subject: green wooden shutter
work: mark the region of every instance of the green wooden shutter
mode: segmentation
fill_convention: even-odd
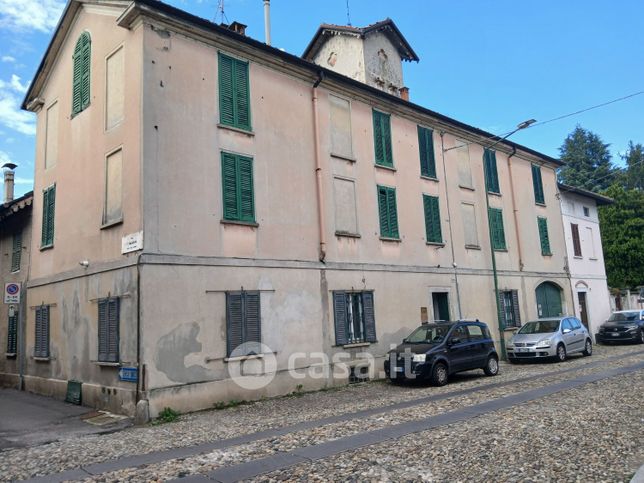
[[[375,160],[376,164],[384,166],[392,167],[393,165],[392,147],[391,140],[390,115],[373,110],[373,124],[374,138]]]
[[[387,208],[389,220],[389,228],[390,232],[389,236],[392,238],[399,238],[398,221],[397,215],[396,192],[395,188],[387,188]]]
[[[220,123],[228,125],[235,125],[235,104],[233,70],[234,59],[219,53],[219,93],[220,115]]]
[[[108,313],[108,299],[102,299],[98,301],[98,361],[104,362],[108,361],[109,345]]]
[[[521,321],[519,303],[518,292],[517,290],[513,290],[511,291],[512,297],[512,306],[514,314],[514,322],[516,327],[520,327],[521,325]]]
[[[388,211],[387,194],[387,188],[382,186],[378,186],[377,192],[378,196],[379,217],[380,225],[380,234],[384,237],[388,237],[390,232],[389,223]]]
[[[374,302],[373,292],[362,292],[363,306],[363,311],[365,334],[365,341],[373,343],[377,342],[376,333],[375,323]]]
[[[239,220],[240,216],[240,212],[238,206],[238,197],[239,185],[237,173],[237,161],[235,156],[231,154],[222,152],[222,182],[223,204],[223,217],[227,220]]]
[[[551,255],[551,250],[549,241],[549,237],[547,223],[547,218],[538,217],[538,228],[541,246],[542,255]]]
[[[433,141],[433,131],[429,129],[419,126],[417,126],[420,157],[420,161],[421,175],[432,178],[436,178],[435,159]]]
[[[73,57],[73,83],[72,106],[72,115],[79,113],[82,109],[81,91],[82,71],[82,52],[81,39],[79,38],[77,42]]]
[[[11,271],[16,272],[20,270],[21,259],[22,245],[22,232],[19,232],[13,235],[13,242],[11,262]]]
[[[91,42],[88,33],[82,34],[83,44],[81,55],[81,66],[82,70],[81,83],[81,110],[84,110],[90,103],[90,82],[91,60]]]
[[[47,190],[43,190],[43,200],[42,219],[41,242],[41,246],[43,247],[48,245],[47,240],[47,231],[49,211],[48,212],[49,202],[49,196],[50,192],[48,188]]]
[[[541,168],[533,163],[532,168],[533,191],[534,191],[535,202],[539,204],[543,204],[545,203],[543,187],[541,172]]]
[[[494,151],[486,149],[484,152],[484,160],[485,172],[486,188],[488,192],[495,193],[500,193],[498,174],[497,170],[496,155]]]
[[[344,345],[348,343],[347,310],[347,294],[343,291],[335,291],[333,294],[334,314],[335,328],[336,345]]]
[[[235,125],[239,128],[249,130],[251,129],[250,109],[249,88],[249,67],[248,63],[239,60],[235,60],[234,65],[234,80],[235,102],[236,119]]]
[[[391,136],[391,132],[390,115],[386,114],[382,114],[381,119],[383,131],[384,149],[384,165],[388,166],[393,167],[392,143]]]
[[[17,329],[18,313],[19,312],[15,311],[13,316],[10,315],[8,318],[8,325],[7,348],[7,354],[17,354]]]
[[[240,215],[240,220],[244,221],[255,222],[254,206],[253,173],[252,158],[240,156],[238,158],[239,186],[239,201],[240,205],[238,211]]]
[[[246,354],[257,354],[261,353],[261,321],[260,292],[243,292],[243,341],[246,347]]]
[[[55,185],[49,188],[48,204],[47,209],[48,213],[47,222],[47,245],[53,245],[54,241],[54,233],[55,229],[54,225],[55,217],[55,207],[56,189]]]
[[[91,67],[91,39],[88,33],[84,32],[78,39],[75,48],[73,56],[73,75],[72,98],[72,115],[76,115],[85,109],[90,104],[90,89],[91,79],[90,75]]]
[[[49,357],[49,306],[43,306],[36,308],[35,339],[35,345],[34,356],[44,358]]]
[[[119,302],[119,298],[111,298],[107,300],[107,334],[108,338],[107,349],[107,361],[112,362],[119,362],[119,328],[120,330]]]
[[[243,333],[242,296],[242,292],[228,292],[226,296],[227,315],[226,319],[227,325],[227,354],[229,358],[232,355],[233,351],[243,343]],[[234,354],[238,356],[242,354]]]
[[[442,243],[442,235],[440,219],[439,201],[438,197],[423,195],[423,202],[425,219],[426,229],[426,241],[434,243]]]
[[[498,250],[506,250],[506,245],[504,231],[502,212],[500,209],[490,208],[489,211],[489,217],[490,229],[492,237],[492,245],[493,249]]]

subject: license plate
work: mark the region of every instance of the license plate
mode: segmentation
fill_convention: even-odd
[[[617,337],[619,336],[619,333],[612,333],[612,336]]]
[[[395,372],[401,372],[401,374],[404,370],[404,368],[402,367],[395,367]]]
[[[516,350],[519,352],[529,352],[529,349],[527,348],[517,348]]]

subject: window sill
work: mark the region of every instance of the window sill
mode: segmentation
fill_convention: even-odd
[[[544,256],[551,257],[552,255],[552,253],[543,253],[542,251],[542,256]]]
[[[599,259],[595,257],[589,257],[589,260],[593,261],[597,261]]]
[[[494,251],[497,252],[503,252],[507,253],[508,251],[508,249],[506,248],[494,248]]]
[[[353,163],[357,162],[357,159],[351,156],[348,156],[336,153],[330,153],[330,156],[334,158],[336,158]]]
[[[421,175],[420,178],[423,179],[430,181],[437,182],[439,182],[439,179],[436,177],[427,176],[425,175]]]
[[[487,191],[487,194],[490,195],[496,196],[498,197],[502,197],[502,194],[499,192],[497,192]]]
[[[576,256],[576,255],[572,258],[577,259],[581,259],[579,260],[583,259],[583,256]]]
[[[250,137],[254,137],[255,133],[251,130],[247,130],[240,128],[219,123],[218,122],[217,127],[220,129],[227,130],[243,134]]]
[[[119,362],[98,361],[97,361],[90,361],[94,364],[103,367],[121,367],[122,364]]]
[[[260,225],[259,224],[255,222],[251,222],[236,220],[230,220],[222,219],[219,223],[226,225],[238,225],[251,227],[256,228]]]
[[[15,359],[17,357],[17,353],[13,352],[9,353],[5,353],[5,357],[8,359]]]
[[[357,238],[361,238],[361,235],[357,233],[346,232],[342,231],[337,231],[336,230],[335,235],[339,237]]]
[[[51,357],[40,357],[32,356],[32,359],[37,362],[49,362],[51,359]]]
[[[110,221],[104,223],[100,226],[100,230],[102,230],[118,225],[123,223],[123,219],[122,217],[116,220]]]
[[[431,242],[426,242],[426,245],[431,246],[440,247],[444,247],[445,245],[445,243],[443,242],[433,242],[429,241]]]
[[[18,270],[10,272],[11,275],[14,275],[19,273],[20,271],[21,270]]]
[[[475,191],[475,188],[471,186],[461,185],[459,183],[459,188],[471,191]]]
[[[481,250],[481,249],[480,245],[467,245],[466,243],[465,248],[468,249],[477,250]]]
[[[380,240],[384,242],[391,242],[400,243],[403,241],[399,238],[387,237],[379,236]]]
[[[358,342],[354,343],[351,343],[342,345],[343,348],[346,349],[364,347],[366,347],[371,345],[371,343],[367,342]]]
[[[54,245],[52,244],[49,245],[41,246],[40,249],[41,252],[46,250],[53,249]]]
[[[227,363],[230,362],[234,362],[250,360],[257,359],[263,359],[265,354],[253,354],[251,355],[238,356],[230,357],[225,357],[224,356],[223,361]]]
[[[393,165],[391,166],[379,164],[377,164],[377,163],[373,165],[377,168],[378,168],[394,172],[398,171],[397,170]]]
[[[544,207],[548,206],[544,203],[536,202],[535,203],[536,206]]]

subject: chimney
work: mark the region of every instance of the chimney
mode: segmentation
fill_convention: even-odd
[[[270,0],[264,0],[264,12],[265,34],[265,43],[270,46],[271,45],[270,26]]]
[[[1,167],[5,168],[4,173],[4,204],[11,202],[14,198],[14,169],[18,166],[12,163],[6,163]]]
[[[403,87],[399,89],[400,95],[401,98],[406,101],[409,101],[409,88],[407,87]]]
[[[236,21],[234,21],[229,25],[221,24],[225,27],[232,31],[241,35],[246,35],[245,30],[246,32],[247,25],[241,23]]]

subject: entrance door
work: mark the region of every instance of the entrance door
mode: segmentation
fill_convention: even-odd
[[[551,282],[544,282],[536,288],[537,310],[539,318],[556,317],[562,315],[561,289]]]
[[[432,297],[434,320],[450,321],[449,306],[449,301],[447,292],[433,292]]]
[[[584,326],[588,329],[588,320],[587,307],[586,292],[578,292],[578,299],[580,310],[580,319]]]

